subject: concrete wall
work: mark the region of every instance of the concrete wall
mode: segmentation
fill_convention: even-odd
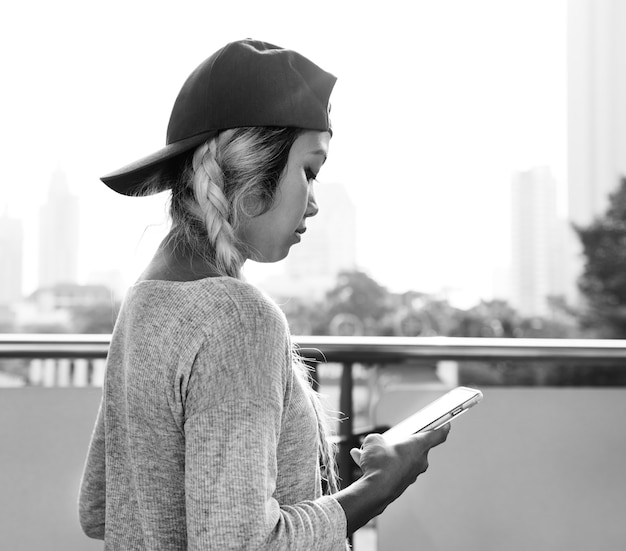
[[[430,468],[402,497],[385,511],[377,521],[379,550],[386,551],[566,551],[619,551],[626,548],[626,389],[493,388],[484,390],[484,401],[454,422],[448,441],[430,453]],[[393,424],[444,392],[439,390],[397,388],[383,394],[376,411],[378,423]]]
[[[77,518],[77,500],[80,476],[100,398],[101,389],[61,389],[24,388],[20,389],[0,389],[0,549],[9,551],[89,551],[103,548],[102,544],[83,535]]]
[[[486,389],[484,402],[456,421],[448,442],[431,453],[431,469],[377,520],[380,551],[418,550],[423,551],[590,551],[624,551],[626,537],[626,389],[493,389]],[[78,524],[76,509],[78,487],[83,463],[100,396],[99,388],[57,389],[25,388],[21,389],[0,389],[0,549],[15,551],[83,551],[102,549],[102,544],[85,538]],[[439,389],[418,387],[387,390],[377,406],[378,422],[393,423],[443,392]]]

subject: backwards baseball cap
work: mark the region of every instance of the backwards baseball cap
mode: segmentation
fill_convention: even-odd
[[[249,39],[229,43],[213,54],[191,73],[179,93],[172,111],[167,131],[166,146],[158,151],[101,178],[104,183],[116,192],[127,195],[135,195],[147,178],[159,172],[164,173],[165,166],[216,135],[223,129],[254,126],[291,127],[330,132],[329,100],[336,78],[296,52],[267,43]],[[163,190],[171,186],[172,179],[163,177]]]

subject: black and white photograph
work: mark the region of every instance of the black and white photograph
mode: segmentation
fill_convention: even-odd
[[[10,2],[0,8],[0,156],[0,551],[16,551],[623,551],[626,547],[626,93],[626,0],[340,0],[294,1],[136,0],[32,2]]]

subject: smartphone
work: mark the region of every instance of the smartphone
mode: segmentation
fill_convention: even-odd
[[[482,400],[483,396],[481,390],[465,387],[457,387],[432,402],[383,433],[383,437],[390,443],[396,443],[411,435],[422,431],[435,430],[449,422],[454,418],[460,416]]]

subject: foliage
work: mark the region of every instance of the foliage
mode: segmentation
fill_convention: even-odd
[[[553,306],[553,315],[551,319],[535,318],[523,318],[504,300],[483,301],[467,311],[456,308],[440,297],[414,291],[392,293],[362,271],[342,272],[338,277],[336,285],[326,295],[325,300],[315,303],[300,299],[291,299],[282,305],[293,334],[341,335],[410,336],[514,337],[575,337],[580,335],[576,330],[576,316],[560,297],[551,297],[550,301]]]
[[[457,309],[444,298],[412,290],[401,293],[393,293],[362,271],[344,271],[338,275],[336,283],[321,301],[315,302],[307,298],[291,298],[279,302],[286,316],[292,333],[296,335],[352,335],[397,336],[522,337],[576,337],[576,315],[560,297],[550,297],[553,314],[550,319],[538,318],[523,318],[504,300],[483,301],[468,310]],[[70,307],[69,323],[50,325],[13,326],[8,320],[1,328],[6,332],[12,331],[62,333],[111,333],[121,305],[116,302],[104,301],[92,305]]]
[[[516,312],[507,302],[500,300],[495,300],[491,301],[483,301],[469,310],[459,313],[456,318],[456,324],[454,329],[451,334],[454,336],[477,337],[514,337],[521,336],[521,325],[522,321],[520,317]]]
[[[379,322],[389,310],[389,292],[365,273],[358,271],[343,271],[338,276],[336,286],[327,293],[326,298],[328,313],[331,318],[339,313],[354,315],[365,323]]]
[[[626,178],[622,178],[617,191],[610,195],[608,208],[603,216],[597,217],[588,227],[574,227],[582,243],[585,260],[584,270],[579,280],[579,287],[587,302],[587,310],[582,320],[585,327],[596,329],[597,336],[612,338],[626,338]]]

